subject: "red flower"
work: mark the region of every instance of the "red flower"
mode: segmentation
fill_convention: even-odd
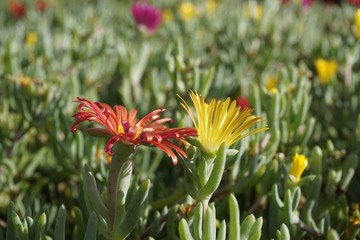
[[[241,107],[242,108],[250,108],[250,104],[248,99],[244,97],[238,97],[236,100],[236,105]]]
[[[41,12],[45,12],[45,11],[48,7],[48,3],[47,5],[46,1],[42,0],[39,0],[37,3],[37,9]]]
[[[9,12],[15,17],[20,19],[21,18],[25,17],[26,13],[26,9],[24,5],[22,3],[18,2],[12,2],[11,4],[10,2],[9,8]]]
[[[139,27],[143,26],[146,30],[149,33],[153,33],[158,27],[162,21],[162,14],[161,10],[145,2],[137,2],[132,5],[131,10],[134,19],[136,23]]]
[[[77,129],[77,125],[84,121],[95,121],[106,128],[99,128],[91,129],[91,132],[109,136],[110,138],[106,144],[105,148],[105,152],[109,154],[113,154],[112,148],[115,143],[120,142],[131,145],[152,145],[162,150],[173,160],[173,164],[176,165],[177,161],[177,157],[173,151],[174,151],[182,158],[186,157],[186,153],[180,148],[168,140],[172,139],[181,140],[188,136],[197,136],[197,132],[195,128],[168,128],[162,124],[166,122],[171,122],[172,118],[160,118],[159,113],[164,112],[166,109],[158,109],[151,112],[140,120],[136,118],[137,111],[133,109],[129,112],[122,105],[116,105],[112,108],[107,104],[99,102],[95,102],[82,98],[78,98],[74,101],[79,103],[78,111],[74,116],[76,121],[72,126],[71,131],[75,132]]]
[[[355,6],[360,6],[360,0],[348,0],[349,3]]]

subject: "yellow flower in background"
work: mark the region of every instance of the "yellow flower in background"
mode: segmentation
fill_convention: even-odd
[[[197,15],[198,14],[198,10],[197,9],[192,3],[188,2],[184,2],[179,5],[178,9],[181,19],[187,21],[191,19]]]
[[[265,84],[265,88],[272,94],[276,94],[278,92],[277,87],[279,80],[278,76],[277,75],[273,75],[268,78],[266,83]]]
[[[243,12],[246,19],[248,19],[250,18],[256,21],[260,21],[263,15],[263,5],[261,4],[255,4],[257,5],[251,4],[247,4],[249,5],[245,5],[244,8]]]
[[[352,210],[353,210],[352,214],[349,218],[349,222],[351,226],[360,226],[360,216],[359,205],[358,203],[354,203],[353,205],[352,203]]]
[[[164,11],[163,9],[163,13],[162,15],[164,22],[168,22],[172,20],[173,18],[173,14],[171,10],[169,9],[165,9]]]
[[[263,5],[261,4],[257,4],[255,8],[254,14],[253,15],[253,19],[256,21],[260,21],[263,15]]]
[[[211,13],[212,12],[213,12],[216,10],[217,6],[217,2],[214,0],[209,0],[207,1],[205,7],[206,5],[206,10]]]
[[[33,80],[29,77],[28,77],[21,75],[21,77],[20,75],[18,79],[20,86],[20,88],[24,90],[30,87],[30,85],[32,81]]]
[[[296,181],[299,181],[301,177],[302,174],[306,168],[308,164],[308,160],[304,155],[296,153],[292,160],[292,166],[290,170],[290,174],[295,177]]]
[[[360,39],[360,9],[356,9],[358,10],[356,11],[354,16],[355,28],[355,33],[356,37]]]
[[[327,60],[322,58],[315,60],[314,64],[321,83],[322,84],[326,84],[330,83],[330,82],[335,75],[337,71],[337,63],[334,61]]]
[[[199,95],[195,92],[190,92],[190,96],[192,100],[195,109],[195,113],[183,99],[181,104],[189,114],[198,132],[198,140],[207,151],[212,152],[216,152],[222,143],[225,143],[227,147],[235,143],[248,136],[268,129],[267,126],[262,126],[253,128],[257,123],[262,122],[262,117],[256,117],[251,114],[252,110],[251,108],[242,108],[236,105],[236,100],[231,102],[229,97],[225,101],[221,100],[211,99],[210,103],[206,103],[203,96]]]
[[[35,46],[38,40],[38,37],[36,32],[30,32],[26,35],[25,44],[26,46],[31,48]]]
[[[97,149],[96,152],[96,159],[98,162],[102,159],[106,160],[106,161],[109,166],[110,162],[111,164],[112,156],[106,153],[101,149]]]

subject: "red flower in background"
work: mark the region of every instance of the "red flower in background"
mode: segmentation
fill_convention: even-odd
[[[36,6],[39,11],[41,12],[45,12],[45,11],[48,7],[48,6],[47,2],[43,0],[39,0],[37,3],[37,6]]]
[[[290,0],[281,0],[282,5],[283,4],[287,4]]]
[[[348,0],[349,3],[355,6],[360,6],[360,0]]]
[[[168,128],[162,124],[166,122],[171,122],[172,118],[160,118],[159,113],[164,112],[166,109],[158,109],[151,112],[141,119],[140,120],[136,118],[137,111],[133,109],[129,112],[122,105],[116,105],[112,108],[107,104],[99,102],[95,102],[82,98],[77,98],[75,102],[79,102],[78,111],[74,116],[76,121],[72,126],[71,131],[75,132],[77,129],[77,125],[84,121],[93,121],[103,126],[105,128],[94,128],[90,129],[90,132],[111,137],[105,145],[105,152],[111,155],[113,154],[112,148],[115,143],[120,142],[130,145],[152,145],[162,150],[173,160],[173,164],[176,165],[177,161],[177,157],[173,151],[174,151],[182,158],[186,157],[186,153],[180,148],[173,143],[169,141],[170,139],[181,140],[188,136],[197,136],[197,132],[195,128]]]
[[[162,21],[162,11],[156,7],[145,2],[137,2],[132,5],[131,10],[134,19],[136,23],[139,27],[145,27],[145,30],[149,33],[153,33],[158,27]]]
[[[242,109],[245,108],[250,108],[250,103],[248,99],[244,97],[238,97],[236,100],[236,105],[241,107]]]
[[[19,19],[25,17],[26,15],[26,10],[25,5],[19,2],[11,2],[9,6],[9,10],[10,14]]]

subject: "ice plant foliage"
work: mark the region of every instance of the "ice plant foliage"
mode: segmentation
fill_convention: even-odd
[[[145,2],[137,2],[132,5],[131,10],[133,17],[136,23],[139,28],[145,28],[145,31],[150,34],[154,32],[158,27],[161,24],[163,15],[161,10],[156,7]]]
[[[195,113],[183,99],[181,104],[189,114],[198,132],[198,139],[199,141],[207,151],[214,152],[218,151],[221,144],[224,143],[227,147],[250,135],[266,130],[267,126],[264,126],[253,128],[256,124],[262,121],[262,117],[256,117],[251,114],[252,110],[251,108],[242,108],[238,106],[236,100],[231,102],[229,97],[225,101],[221,100],[217,101],[213,99],[208,103],[205,102],[204,97],[194,92],[189,93],[195,109]]]
[[[337,62],[328,60],[321,58],[316,60],[314,62],[317,73],[319,77],[321,85],[322,84],[326,84],[330,83],[330,82],[335,75],[337,71]]]
[[[290,174],[294,177],[295,177],[296,181],[299,181],[300,179],[302,174],[306,168],[308,164],[308,160],[304,155],[296,153],[292,160],[292,166],[290,170]]]
[[[182,158],[186,157],[186,153],[180,148],[170,141],[170,139],[181,140],[185,137],[198,135],[195,128],[169,128],[161,124],[168,122],[172,122],[172,118],[160,118],[159,114],[165,111],[163,108],[152,111],[140,120],[136,118],[137,111],[133,109],[128,112],[124,106],[116,105],[112,108],[107,104],[99,102],[95,102],[82,98],[77,98],[75,102],[79,103],[77,112],[74,116],[76,120],[71,129],[74,133],[77,129],[77,125],[84,121],[95,122],[106,128],[97,128],[90,130],[93,132],[104,135],[108,135],[110,138],[106,144],[105,148],[105,152],[111,155],[113,154],[112,148],[114,144],[121,141],[125,144],[132,145],[152,145],[164,151],[172,159],[175,166],[177,162],[177,157],[173,151],[174,151]]]

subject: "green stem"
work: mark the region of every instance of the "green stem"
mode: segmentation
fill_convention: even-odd
[[[115,217],[116,196],[116,192],[118,175],[122,165],[122,163],[123,162],[112,159],[110,166],[109,174],[108,179],[108,194],[109,214],[109,219],[110,223],[109,225],[111,229],[113,225]]]
[[[207,199],[203,199],[201,202],[203,207],[203,219],[205,219],[205,214],[208,207],[209,202],[210,198],[205,198]]]
[[[201,188],[197,193],[196,199],[197,201],[201,201],[204,199],[210,199],[213,193],[215,192],[219,185],[221,181],[225,166],[226,160],[225,143],[223,143],[220,147],[216,157],[214,160],[214,165],[212,170],[205,185],[201,187]]]
[[[134,146],[130,145],[126,145],[122,143],[118,142],[120,143],[115,144],[113,148],[114,152],[109,168],[108,184],[108,188],[109,220],[109,226],[111,231],[114,223],[116,206],[117,196],[116,191],[117,193],[117,186],[119,174],[121,168],[126,159],[134,152]]]
[[[319,239],[323,239],[324,236],[319,232],[313,228],[312,228],[304,223],[303,221],[299,220],[299,222],[297,224],[301,229],[314,236]]]
[[[151,204],[151,208],[154,209],[161,209],[165,206],[171,206],[178,202],[178,201],[184,197],[185,197],[185,190],[184,186],[180,186],[180,189],[173,193],[169,196],[160,200],[156,201],[155,202]]]

